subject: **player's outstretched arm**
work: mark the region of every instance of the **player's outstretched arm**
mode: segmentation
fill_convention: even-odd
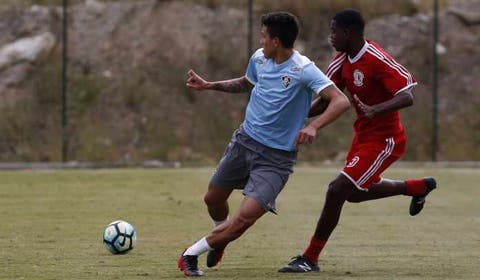
[[[227,92],[232,93],[236,93],[245,92],[249,91],[251,85],[248,81],[245,76],[238,78],[229,80],[221,81],[210,82],[205,80],[192,70],[189,70],[187,73],[188,77],[186,85],[190,88],[197,90],[215,90]]]
[[[336,119],[350,107],[350,102],[346,96],[334,85],[331,85],[324,89],[320,92],[321,98],[328,100],[328,106],[323,113],[299,132],[296,139],[295,144],[297,146],[301,144],[312,144],[316,136],[317,131],[332,122]]]
[[[358,106],[365,116],[369,118],[377,115],[397,110],[413,105],[413,99],[411,89],[407,89],[398,93],[391,99],[382,103],[377,104],[373,105],[368,105],[364,103],[355,95],[353,97],[354,101]]]

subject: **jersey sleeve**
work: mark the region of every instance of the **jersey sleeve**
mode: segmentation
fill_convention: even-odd
[[[259,63],[260,55],[264,53],[263,52],[262,49],[259,49],[250,57],[245,76],[246,76],[247,80],[253,85],[255,85],[256,84],[258,80],[257,75],[258,75],[257,70],[257,63]]]
[[[384,87],[389,94],[395,95],[400,92],[404,90],[415,86],[417,83],[415,79],[411,73],[402,65],[397,62],[391,57],[385,57],[377,61],[374,68],[375,75]]]
[[[333,82],[316,66],[313,62],[309,64],[303,69],[302,81],[306,86],[309,89],[315,94],[319,94],[322,90],[329,86],[333,84]]]
[[[342,76],[342,65],[346,58],[346,54],[344,53],[338,53],[328,67],[327,70],[326,74],[329,79],[341,90],[343,91],[345,89],[346,85],[344,80]]]

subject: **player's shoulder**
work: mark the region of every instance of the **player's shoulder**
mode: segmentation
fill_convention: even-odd
[[[372,60],[376,60],[380,61],[392,59],[391,55],[387,52],[377,43],[373,41],[369,40],[367,40],[368,45],[367,50],[367,52]]]
[[[333,59],[332,62],[340,60],[345,60],[346,56],[347,56],[345,52],[337,52],[337,53]]]
[[[332,75],[340,69],[345,61],[346,61],[347,55],[345,52],[338,52],[334,58],[329,65],[327,69],[326,75],[330,78],[332,77]]]
[[[308,66],[313,65],[314,65],[313,61],[311,60],[307,57],[299,53],[298,51],[294,50],[292,56],[292,62],[293,66],[298,68],[303,69]]]
[[[250,59],[251,61],[258,65],[263,65],[267,60],[264,55],[263,50],[263,48],[258,48],[253,54]]]
[[[258,49],[253,53],[252,58],[266,58],[264,57],[263,48],[260,48]]]
[[[344,52],[338,52],[333,59],[330,64],[329,67],[330,68],[335,65],[338,66],[342,64],[346,60],[347,56],[348,55]]]

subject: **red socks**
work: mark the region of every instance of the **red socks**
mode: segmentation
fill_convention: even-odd
[[[306,259],[315,264],[319,263],[318,262],[319,257],[320,253],[325,245],[327,241],[328,240],[317,239],[313,236],[312,235],[310,243],[308,247],[305,251],[303,255]]]
[[[406,191],[405,195],[410,196],[420,196],[424,195],[426,191],[426,187],[424,179],[423,178],[421,179],[409,179],[405,180],[406,190]]]

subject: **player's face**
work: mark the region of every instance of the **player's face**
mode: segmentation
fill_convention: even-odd
[[[271,38],[271,37],[266,26],[262,26],[261,31],[260,43],[263,49],[264,56],[267,58],[273,58],[276,51],[277,46],[278,42],[278,38]]]
[[[348,34],[345,29],[339,27],[333,19],[330,24],[330,33],[329,40],[331,45],[339,52],[345,52],[347,49],[347,41],[348,37],[347,34]]]

